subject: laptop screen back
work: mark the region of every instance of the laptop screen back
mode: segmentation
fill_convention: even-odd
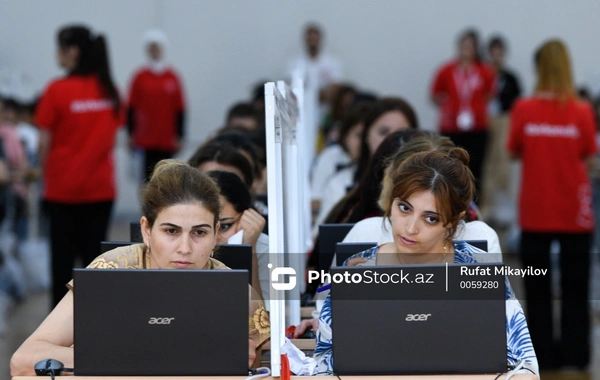
[[[149,376],[153,375],[176,376],[248,375],[248,275],[245,271],[221,270],[190,271],[186,270],[116,270],[76,269],[74,275],[74,338],[75,374],[79,376]]]
[[[356,279],[359,274],[365,281],[358,283],[331,283],[333,350],[334,372],[339,375],[402,375],[502,373],[506,371],[506,309],[504,276],[495,274],[494,269],[497,265],[478,265],[491,268],[491,276],[462,276],[458,265],[449,265],[447,275],[445,266],[420,265],[397,267],[331,267],[331,275],[348,273]],[[472,281],[485,281],[490,288],[472,289]],[[368,275],[373,281],[377,278],[388,283],[365,283]],[[392,278],[400,282],[392,284]]]

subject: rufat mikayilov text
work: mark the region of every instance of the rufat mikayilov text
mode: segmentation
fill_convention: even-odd
[[[401,270],[396,273],[382,273],[375,270],[366,270],[360,273],[354,272],[354,273],[346,271],[342,273],[331,274],[324,271],[309,270],[308,275],[308,283],[338,283],[386,284],[403,284],[431,284],[435,283],[435,277],[433,273],[424,273],[420,271],[415,273],[409,271]]]
[[[493,274],[497,275],[525,277],[526,276],[545,276],[548,270],[546,269],[535,268],[531,266],[527,266],[526,268],[513,268],[507,265],[503,266],[498,266],[493,268],[489,267],[469,266],[462,266],[460,272],[461,275],[472,276],[490,276]],[[491,273],[493,269],[494,273]]]

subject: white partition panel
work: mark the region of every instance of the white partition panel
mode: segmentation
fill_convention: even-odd
[[[274,83],[265,83],[265,115],[266,137],[267,173],[268,187],[268,213],[270,264],[271,274],[274,268],[280,268],[285,266],[284,255],[285,249],[283,227],[284,220],[283,211],[283,184],[280,180],[282,176],[282,157],[281,153],[282,137],[282,132],[280,111],[277,107],[277,99],[282,99]],[[285,302],[283,290],[277,290],[271,285],[270,290],[271,355],[271,362],[272,374],[275,378],[280,376],[280,347],[284,343],[285,317]],[[270,280],[273,281],[273,275]]]

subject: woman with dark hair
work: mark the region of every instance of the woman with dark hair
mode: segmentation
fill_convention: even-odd
[[[143,215],[140,220],[143,243],[120,247],[109,251],[95,258],[88,268],[107,270],[229,270],[227,266],[211,256],[217,242],[221,208],[218,186],[211,178],[181,161],[173,160],[162,160],[156,166],[152,176],[144,186],[141,195],[141,209]],[[62,285],[69,290],[60,302],[36,330],[19,348],[13,355],[10,362],[11,374],[15,376],[34,376],[34,364],[49,357],[59,361],[69,368],[74,368],[74,348],[73,319],[75,282],[69,281]],[[248,290],[248,368],[256,367],[255,360],[261,356],[261,347],[269,338],[270,332],[269,317],[258,294],[249,285]],[[189,289],[181,288],[182,292],[218,291],[218,289]],[[147,291],[160,293],[161,289],[153,288]],[[86,296],[93,303],[94,293]]]
[[[233,173],[221,171],[211,171],[206,174],[215,181],[220,190],[220,202],[222,207],[220,217],[220,226],[217,238],[217,244],[227,244],[234,235],[242,233],[241,244],[251,245],[253,254],[252,285],[255,290],[262,294],[263,300],[268,301],[270,297],[269,262],[269,243],[268,236],[262,232],[266,223],[265,218],[252,207],[252,197],[247,186]]]
[[[481,194],[482,172],[482,166],[488,139],[488,103],[494,94],[494,86],[495,76],[491,68],[484,64],[481,60],[478,33],[474,30],[467,30],[459,36],[457,47],[457,58],[443,65],[436,73],[431,89],[431,98],[433,102],[439,109],[439,129],[440,133],[451,138],[457,146],[463,147],[469,152],[471,159],[469,165],[475,177],[477,194]]]
[[[72,25],[60,29],[57,38],[59,65],[67,71],[67,76],[51,82],[42,96],[33,121],[40,128],[40,162],[44,172],[44,199],[46,203],[50,224],[50,237],[52,257],[53,305],[57,304],[66,292],[64,285],[71,277],[76,255],[81,255],[83,266],[88,265],[100,252],[100,242],[105,240],[112,207],[116,195],[113,150],[117,131],[124,121],[121,100],[111,77],[105,37],[101,35],[95,35],[86,26]]]
[[[323,192],[319,216],[317,220],[317,226],[324,220],[336,203],[346,195],[360,180],[368,165],[371,158],[383,140],[390,134],[394,132],[411,128],[418,129],[418,121],[416,113],[410,104],[402,98],[387,97],[379,100],[373,104],[370,111],[364,120],[359,159],[356,165],[343,169],[330,178]]]
[[[247,186],[251,187],[254,180],[254,170],[253,165],[248,157],[231,145],[221,141],[214,141],[200,146],[187,163],[203,172],[214,171],[227,171],[238,175]]]
[[[390,220],[393,233],[393,241],[372,248],[356,254],[346,261],[343,265],[360,266],[394,266],[399,267],[421,265],[437,265],[478,263],[477,255],[485,252],[463,241],[453,241],[460,221],[464,216],[469,203],[474,194],[474,183],[473,176],[467,165],[469,160],[468,153],[460,148],[452,148],[447,153],[435,152],[425,152],[412,155],[392,174],[390,195],[384,205],[384,216]],[[515,366],[522,362],[522,372],[529,371],[538,376],[538,369],[536,356],[521,306],[506,277],[505,284],[506,306],[505,310],[506,330],[506,366]],[[331,375],[335,372],[332,324],[331,299],[329,294],[323,305],[318,322],[317,343],[313,356],[317,362],[317,373]],[[369,308],[372,304],[367,300],[361,304],[361,308]],[[355,327],[368,330],[368,325]],[[400,346],[410,342],[397,342]],[[368,345],[375,343],[376,337],[373,342],[364,342]],[[373,294],[373,299],[377,299],[377,294]],[[474,323],[466,319],[464,323]]]
[[[553,369],[562,366],[585,370],[590,360],[590,335],[589,294],[591,237],[595,225],[591,185],[588,171],[593,167],[593,160],[597,150],[595,114],[589,103],[578,99],[575,91],[570,60],[567,46],[560,40],[546,41],[535,54],[534,61],[537,71],[537,82],[533,96],[517,101],[512,112],[507,149],[513,157],[522,161],[521,187],[519,207],[519,222],[521,229],[520,251],[524,265],[542,269],[551,269],[551,245],[555,241],[560,244],[560,289],[561,298],[560,337],[556,338],[553,319],[552,270],[548,270],[548,276],[525,276],[525,283],[528,317],[531,322],[531,335],[538,348],[541,369]]]

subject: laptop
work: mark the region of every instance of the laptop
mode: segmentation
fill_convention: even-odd
[[[130,225],[130,241],[132,242],[139,243],[143,242],[143,239],[141,231],[141,224],[137,222],[131,222]]]
[[[356,243],[337,243],[336,246],[335,256],[336,258],[336,266],[342,266],[345,261],[354,254],[367,250],[367,249],[375,247],[378,244],[374,242],[360,242]]]
[[[360,276],[365,281],[331,282],[331,300],[334,370],[337,375],[421,375],[448,374],[494,374],[507,372],[506,309],[504,276],[495,272],[502,264],[485,264],[419,265],[396,267],[331,267],[332,277],[339,273],[355,280]],[[483,276],[461,275],[461,267],[489,269],[491,274]],[[485,281],[488,288],[472,289],[471,281]]]
[[[323,224],[319,226],[318,244],[319,260],[319,269],[323,270],[327,273],[332,263],[336,248],[336,244],[343,241],[343,240],[355,224]]]
[[[247,244],[224,244],[222,245],[218,245],[214,252],[213,257],[232,269],[248,271],[248,278],[250,285],[252,282],[252,246]]]
[[[75,376],[206,376],[227,375],[248,376],[248,275],[246,271],[228,270],[138,270],[74,269],[74,344]]]

